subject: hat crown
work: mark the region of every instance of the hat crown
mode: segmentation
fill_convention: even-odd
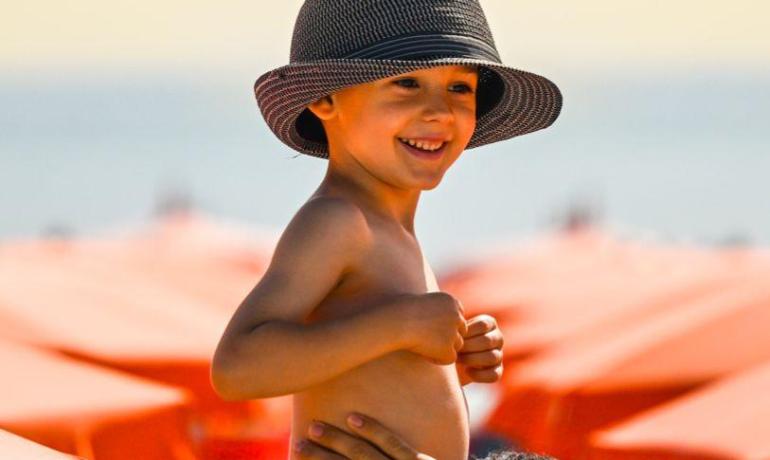
[[[413,35],[460,36],[473,42],[475,48],[486,50],[489,60],[500,62],[494,41],[484,13],[478,0],[306,0],[300,10],[295,23],[290,52],[290,63],[315,60],[345,58],[378,44],[382,44],[399,37]],[[457,52],[447,51],[434,51],[434,55],[458,56]],[[402,58],[391,53],[387,58],[396,59]],[[417,57],[406,57],[403,59],[412,59]]]

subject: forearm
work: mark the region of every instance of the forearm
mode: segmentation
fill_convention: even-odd
[[[403,344],[395,309],[399,306],[395,302],[377,306],[347,317],[305,325],[286,321],[271,321],[261,324],[249,333],[239,338],[228,361],[232,364],[226,372],[228,399],[239,400],[271,397],[295,393],[335,377],[359,365],[401,348]]]

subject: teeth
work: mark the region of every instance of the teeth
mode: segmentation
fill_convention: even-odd
[[[402,141],[412,146],[425,150],[433,151],[439,149],[443,144],[443,142],[433,143],[418,141],[410,140],[412,139],[398,138]]]

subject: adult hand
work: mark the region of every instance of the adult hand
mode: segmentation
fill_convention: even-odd
[[[376,420],[361,414],[353,413],[347,419],[347,424],[352,434],[333,425],[316,421],[311,424],[308,433],[311,440],[303,439],[298,442],[299,450],[295,447],[295,451],[299,459],[332,460],[436,460],[428,455],[419,453],[398,436]],[[321,428],[320,432],[313,430],[316,424]],[[356,420],[360,421],[360,425],[356,424]]]
[[[496,320],[491,316],[483,314],[470,319],[467,323],[467,331],[463,336],[463,344],[458,353],[456,364],[457,371],[462,385],[472,382],[491,383],[498,381],[502,377],[503,367],[503,336],[497,325]]]

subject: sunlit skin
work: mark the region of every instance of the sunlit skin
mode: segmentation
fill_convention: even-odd
[[[347,415],[355,410],[398,430],[403,439],[417,451],[441,460],[467,460],[470,436],[469,417],[462,386],[470,381],[492,383],[502,375],[502,337],[493,318],[465,318],[459,300],[442,291],[414,233],[413,221],[420,192],[435,188],[468,144],[475,128],[477,72],[471,67],[447,66],[424,69],[349,87],[314,102],[310,108],[323,122],[330,145],[329,164],[323,181],[283,231],[266,272],[233,315],[215,354],[212,376],[218,391],[229,399],[238,400],[293,394],[291,442],[305,438],[315,420],[344,429]],[[411,154],[398,138],[417,139],[431,138],[449,141],[441,156],[428,159]],[[292,460],[302,458],[299,452],[292,451]]]
[[[435,188],[469,142],[476,127],[476,96],[478,77],[475,67],[454,65],[423,69],[345,88],[310,105],[309,109],[322,121],[328,137],[330,154],[327,172],[320,189],[335,188],[357,189],[356,195],[366,199],[368,206],[399,222],[413,234],[413,219],[421,191]],[[432,137],[449,140],[444,155],[438,160],[422,159],[408,153],[400,144],[399,138],[419,138]]]
[[[350,271],[345,284],[331,291],[308,319],[312,323],[322,323],[356,312],[365,312],[384,299],[405,292],[417,294],[439,291],[435,276],[420,248],[414,233],[413,223],[420,192],[435,188],[468,144],[474,132],[478,75],[475,68],[463,66],[441,66],[406,73],[342,89],[311,104],[309,108],[322,122],[326,131],[330,154],[326,175],[311,199],[341,199],[354,203],[367,220],[369,238],[363,253]],[[467,362],[437,366],[412,353],[401,350],[386,355],[294,396],[292,440],[301,440],[308,432],[311,420],[342,428],[349,409],[365,411],[398,428],[417,449],[447,460],[467,458],[468,422],[461,386],[473,380],[492,382],[500,379],[501,369],[498,341],[481,337],[471,338],[469,333],[467,350],[482,353],[469,353]],[[399,138],[444,140],[448,142],[440,158],[427,159],[415,156],[403,146]],[[368,334],[387,333],[388,325],[375,321],[367,322]],[[496,327],[478,331],[479,323],[467,328],[473,335],[496,334]],[[405,318],[391,317],[403,327]],[[482,369],[465,369],[465,365],[486,367]],[[479,348],[473,340],[484,340]]]

